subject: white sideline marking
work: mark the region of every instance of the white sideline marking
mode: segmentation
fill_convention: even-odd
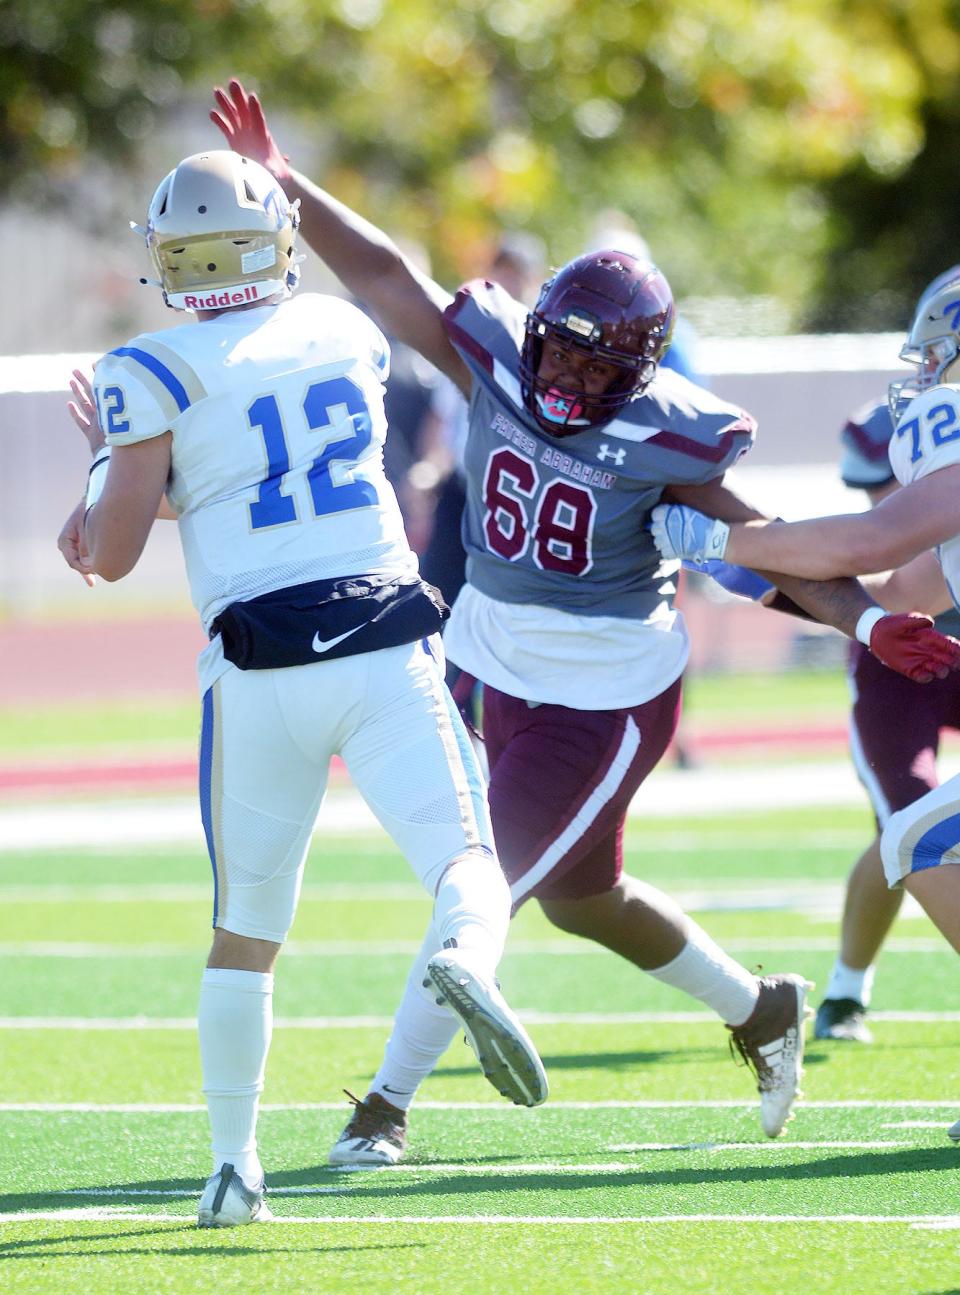
[[[679,771],[659,768],[643,785],[631,805],[630,814],[648,819],[672,816],[699,817],[757,809],[814,806],[861,806],[865,795],[849,760],[808,764],[784,763]],[[156,845],[189,842],[202,850],[204,841],[198,806],[194,798],[172,797],[161,800],[53,803],[13,807],[0,811],[0,850],[74,847],[81,842],[86,848],[122,844]],[[353,788],[329,793],[318,817],[318,834],[382,831],[367,805]],[[954,771],[955,761],[944,761],[944,777]]]
[[[185,944],[164,943],[124,944],[59,941],[29,941],[25,942],[0,942],[0,957],[21,957],[90,959],[95,958],[154,958],[196,956],[206,952],[207,944]],[[421,947],[420,941],[402,940],[370,942],[369,941],[291,941],[284,946],[284,957],[343,957],[414,956]],[[833,952],[837,947],[836,937],[810,938],[794,937],[780,938],[772,935],[766,939],[750,938],[726,940],[723,947],[729,952],[779,951],[788,949],[794,952]],[[540,940],[508,940],[506,955],[525,956],[546,955],[568,957],[597,956],[605,950],[587,941]],[[938,938],[910,937],[890,940],[883,945],[886,954],[950,953],[946,941]],[[871,1020],[879,1019],[876,1012],[871,1012]]]
[[[275,1216],[273,1224],[318,1225],[415,1225],[434,1226],[438,1224],[471,1225],[511,1224],[556,1226],[641,1225],[700,1223],[813,1224],[900,1224],[922,1229],[941,1230],[960,1228],[960,1216],[916,1215],[860,1215],[854,1214],[820,1215],[679,1214],[672,1215],[574,1216],[529,1215],[331,1216]],[[169,1222],[195,1228],[195,1219],[188,1213],[140,1213],[134,1208],[113,1207],[75,1208],[0,1214],[0,1223],[21,1223],[31,1221],[82,1221]]]
[[[495,1112],[527,1119],[557,1110],[672,1110],[705,1109],[754,1110],[756,1099],[679,1100],[653,1099],[631,1101],[613,1099],[592,1101],[574,1100],[553,1100],[534,1111],[502,1102],[454,1101],[423,1100],[416,1103],[416,1111],[472,1111]],[[135,1114],[206,1113],[206,1106],[201,1103],[104,1103],[82,1102],[0,1102],[0,1113],[74,1113]],[[952,1100],[853,1099],[849,1100],[803,1100],[800,1105],[806,1110],[880,1109],[885,1110],[955,1110],[960,1104],[960,1097]],[[261,1103],[260,1112],[278,1112],[347,1111],[347,1103],[342,1100],[292,1103]],[[770,1142],[757,1145],[798,1145],[794,1143]],[[931,1123],[916,1126],[938,1128],[941,1124]]]
[[[0,1016],[0,1030],[129,1031],[171,1031],[196,1029],[196,1018],[106,1017]],[[609,1013],[553,1013],[533,1011],[520,1007],[516,1011],[526,1024],[545,1026],[681,1025],[718,1024],[718,1018],[710,1011]],[[277,1017],[274,1022],[274,1029],[309,1030],[388,1028],[393,1024],[393,1016],[305,1016],[301,1017]],[[871,1021],[928,1024],[955,1023],[960,1021],[960,1011],[871,1011]]]

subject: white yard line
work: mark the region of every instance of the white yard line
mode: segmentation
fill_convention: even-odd
[[[680,1100],[650,1100],[553,1100],[534,1111],[501,1102],[447,1101],[424,1100],[416,1103],[416,1111],[477,1111],[521,1116],[526,1119],[561,1110],[752,1110],[756,1107],[756,1099]],[[0,1102],[0,1113],[67,1113],[134,1114],[206,1113],[206,1105],[198,1103]],[[857,1099],[829,1101],[805,1100],[800,1104],[804,1110],[842,1110],[859,1109],[904,1110],[956,1110],[960,1104],[959,1098],[952,1100]],[[346,1111],[348,1103],[340,1101],[286,1103],[262,1103],[260,1112],[291,1112]],[[771,1142],[756,1145],[797,1145],[787,1142]],[[942,1127],[933,1122],[916,1127]]]
[[[924,1120],[903,1120],[885,1123],[879,1126],[884,1129],[944,1129],[943,1123],[938,1121]]]
[[[127,1031],[181,1031],[196,1029],[196,1019],[184,1017],[166,1018],[160,1017],[0,1016],[0,1030]],[[549,1013],[518,1007],[517,1012],[528,1025],[568,1026],[656,1025],[717,1023],[718,1018],[710,1011],[606,1013]],[[275,1029],[308,1030],[387,1028],[393,1023],[393,1016],[322,1016],[278,1017],[274,1022]],[[905,1011],[871,1011],[871,1021],[932,1024],[960,1022],[960,1011]]]
[[[870,1150],[914,1146],[911,1142],[903,1140],[872,1140],[868,1141],[846,1140],[768,1140],[764,1142],[686,1143],[632,1143],[613,1145],[607,1148],[610,1152],[629,1153],[633,1152],[694,1151],[707,1151],[712,1153],[741,1150],[782,1152],[792,1150]],[[930,1124],[935,1128],[943,1128],[943,1125]]]
[[[127,883],[91,883],[12,884],[0,887],[0,898],[4,904],[22,903],[29,904],[86,901],[97,903],[191,902],[212,903],[212,880],[194,883],[131,882]],[[304,884],[300,897],[324,902],[339,901],[376,900],[395,902],[427,902],[428,897],[422,888],[414,882]]]
[[[780,911],[812,917],[834,917],[843,902],[844,886],[838,882],[781,882],[773,885],[765,878],[739,878],[712,886],[679,884],[669,889],[672,897],[684,910],[702,912]],[[179,903],[192,902],[208,905],[212,902],[212,884],[116,883],[105,884],[53,883],[0,886],[0,899],[5,905],[86,902],[109,904]],[[415,883],[309,884],[304,885],[301,898],[329,903],[335,901],[374,901],[405,902],[425,906],[428,898]],[[923,916],[919,904],[908,894],[901,911],[901,917]],[[750,941],[744,941],[744,948],[753,947]],[[584,945],[584,952],[593,951],[590,945]],[[761,940],[756,947],[770,947]]]
[[[122,944],[61,941],[26,941],[22,942],[0,942],[0,958],[43,958],[86,959],[196,957],[206,954],[207,944],[167,943]],[[342,941],[291,941],[284,946],[284,959],[306,957],[336,958],[362,956],[368,959],[384,956],[413,956],[420,950],[420,941],[408,940],[381,941],[346,940]],[[834,952],[838,946],[836,937],[813,938],[793,937],[782,938],[772,935],[766,939],[728,939],[723,946],[730,953],[783,950],[800,953]],[[602,956],[605,950],[586,941],[540,940],[511,940],[506,949],[507,955],[567,957]],[[945,941],[938,938],[908,937],[889,940],[884,945],[885,954],[947,954],[951,951]]]
[[[873,1215],[747,1214],[706,1214],[587,1216],[519,1215],[410,1215],[310,1216],[275,1216],[273,1224],[366,1226],[371,1225],[401,1226],[472,1225],[515,1225],[574,1226],[578,1227],[675,1224],[811,1224],[844,1225],[848,1224],[901,1225],[933,1230],[960,1229],[960,1215]],[[114,1206],[36,1211],[0,1214],[0,1223],[102,1221],[139,1223],[150,1222],[167,1222],[195,1228],[195,1222],[190,1213],[140,1213],[133,1207],[125,1209]]]
[[[725,814],[762,807],[777,808],[864,804],[864,794],[849,761],[823,763],[741,766],[726,768],[717,764],[701,770],[657,770],[640,790],[631,807],[631,816],[650,819],[682,814],[687,817]],[[129,845],[166,845],[188,841],[203,847],[203,836],[197,804],[193,798],[176,797],[141,801],[57,802],[0,809],[0,850]],[[376,819],[354,789],[331,791],[322,807],[316,831],[332,833],[378,830]]]

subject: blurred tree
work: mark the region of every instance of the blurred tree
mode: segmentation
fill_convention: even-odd
[[[130,158],[183,94],[184,80],[206,66],[211,48],[240,47],[257,37],[255,5],[234,5],[228,0],[107,0],[4,0],[0,5],[0,155],[4,160],[0,189],[7,198],[55,192],[58,184],[71,176],[88,150],[121,164]]]
[[[0,190],[31,193],[68,175],[88,149],[123,162],[188,99],[206,103],[208,83],[235,72],[261,90],[268,108],[293,110],[317,146],[299,149],[293,161],[393,231],[426,244],[442,279],[460,279],[483,261],[499,227],[529,227],[545,237],[556,261],[576,253],[595,210],[615,205],[647,236],[680,296],[765,295],[786,302],[793,324],[810,319],[832,326],[897,327],[903,322],[900,284],[940,268],[936,230],[948,229],[959,184],[944,146],[960,107],[958,0],[551,0],[260,0],[3,0],[0,4]],[[920,205],[912,178],[926,182]]]

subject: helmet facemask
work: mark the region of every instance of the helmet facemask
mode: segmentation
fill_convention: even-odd
[[[921,296],[905,343],[899,357],[916,368],[914,373],[889,385],[888,400],[894,420],[898,419],[910,401],[923,392],[946,383],[960,380],[960,269],[954,268],[934,280]]]
[[[622,252],[604,251],[577,258],[544,285],[536,306],[528,315],[520,360],[521,391],[524,403],[543,430],[558,437],[605,425],[648,386],[669,343],[673,325],[673,302],[667,282],[654,267]],[[600,394],[564,387],[539,373],[545,347],[552,343],[569,348],[584,358],[611,366],[616,372]]]

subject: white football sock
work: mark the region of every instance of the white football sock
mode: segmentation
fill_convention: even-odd
[[[471,853],[453,861],[444,871],[436,891],[433,913],[433,924],[438,940],[437,948],[447,946],[449,941],[455,941],[458,948],[477,952],[483,966],[493,972],[501,958],[509,925],[511,902],[509,886],[496,859],[481,853]]]
[[[848,966],[838,957],[832,969],[824,995],[825,999],[852,999],[858,1001],[865,1007],[869,1006],[872,996],[872,990],[876,968],[872,964],[865,969],[856,969]]]
[[[232,1163],[248,1187],[256,1187],[264,1175],[257,1152],[256,1129],[259,1095],[262,1090],[266,1059],[271,1039],[273,974],[207,967],[202,975],[198,1020],[204,1095],[207,1101],[212,1141],[214,1174],[226,1163]]]
[[[428,959],[442,947],[436,929],[431,925],[409,975],[386,1047],[383,1061],[370,1086],[371,1090],[379,1093],[393,1105],[405,1110],[410,1107],[420,1083],[430,1073],[457,1033],[458,1023],[449,1011],[435,1002],[434,994],[422,984]]]
[[[686,992],[716,1011],[723,1021],[732,1025],[742,1025],[751,1014],[759,996],[758,978],[732,959],[696,923],[688,922],[687,944],[672,961],[648,972],[654,978]]]

